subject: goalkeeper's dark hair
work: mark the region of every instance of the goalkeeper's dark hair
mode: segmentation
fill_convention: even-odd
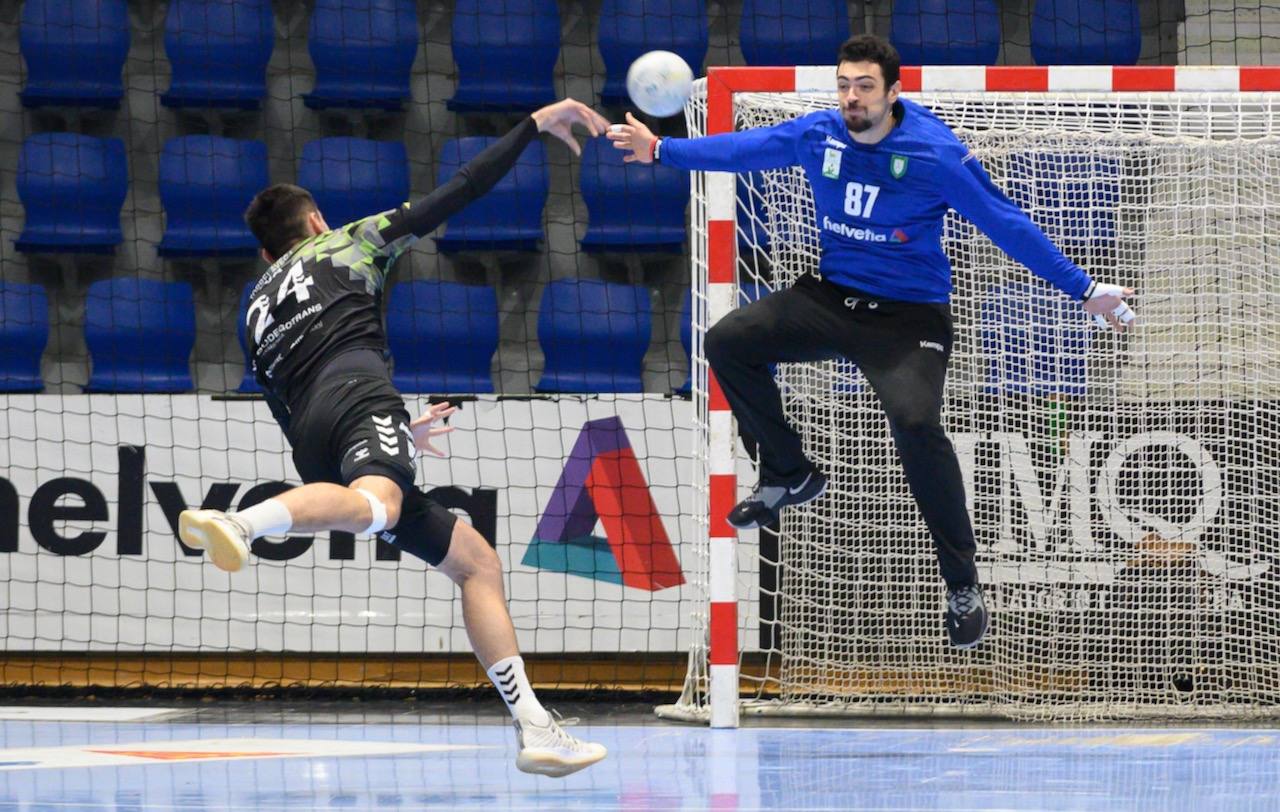
[[[292,184],[280,183],[271,186],[258,193],[245,211],[244,220],[267,253],[274,258],[281,257],[298,242],[311,236],[307,228],[307,217],[313,211],[319,211],[314,199],[306,189]]]
[[[901,61],[898,51],[887,39],[871,34],[859,34],[850,38],[840,46],[837,63],[868,61],[880,66],[885,83],[886,90],[899,80]]]

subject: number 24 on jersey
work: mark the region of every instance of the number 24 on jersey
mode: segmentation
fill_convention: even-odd
[[[297,262],[292,266],[283,279],[277,292],[275,304],[279,305],[292,294],[297,303],[306,302],[310,297],[309,287],[314,284],[314,280],[303,272],[302,262]],[[254,345],[259,344],[265,331],[275,320],[270,313],[271,304],[269,293],[256,298],[248,309],[246,316],[246,328],[252,332]]]

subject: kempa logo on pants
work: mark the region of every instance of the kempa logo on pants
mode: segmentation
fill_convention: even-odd
[[[940,353],[945,353],[944,347],[941,343],[927,340],[921,340],[919,343],[920,348],[934,350]]]
[[[524,565],[621,584],[653,592],[685,583],[684,576],[639,464],[619,417],[586,421],[541,518],[531,544],[520,563]],[[604,524],[605,538],[593,534],[597,522]]]

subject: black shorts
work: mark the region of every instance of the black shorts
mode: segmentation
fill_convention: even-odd
[[[403,494],[400,518],[395,527],[382,532],[381,538],[435,566],[446,556],[456,516],[414,487],[416,451],[409,428],[410,418],[402,398],[391,382],[385,365],[375,351],[350,351],[334,359],[305,394],[289,422],[288,438],[292,446],[295,466],[304,483],[325,482],[347,485],[365,475],[387,476],[401,487]]]
[[[412,489],[416,471],[413,461],[416,453],[408,425],[410,419],[402,398],[391,383],[385,364],[373,351],[352,351],[340,355],[331,362],[305,394],[290,421],[288,436],[292,446],[295,465],[304,482],[331,482],[346,485],[362,476],[381,475],[395,480],[406,493]]]
[[[452,534],[458,519],[456,515],[415,488],[407,493],[402,504],[400,519],[395,527],[378,533],[378,538],[399,548],[425,561],[432,566],[438,566],[448,553]]]

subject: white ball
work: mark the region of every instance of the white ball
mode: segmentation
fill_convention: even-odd
[[[678,55],[670,51],[656,50],[645,53],[634,61],[628,71],[626,81],[627,91],[634,104],[642,111],[651,115],[662,117],[675,115],[682,110],[692,91],[693,73],[689,65]]]

